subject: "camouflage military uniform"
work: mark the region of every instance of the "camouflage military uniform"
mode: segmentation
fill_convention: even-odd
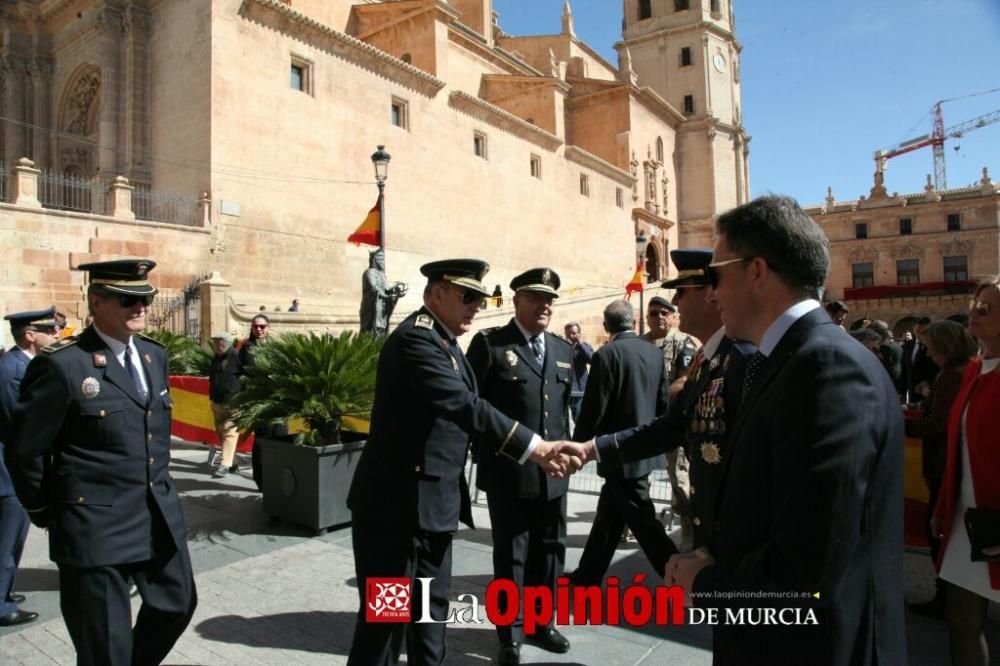
[[[692,515],[689,496],[690,495],[689,462],[683,448],[676,448],[667,453],[667,470],[672,490],[671,508],[675,516],[680,519],[682,531],[681,551],[691,550],[693,535]],[[699,346],[698,341],[691,336],[675,328],[661,339],[651,339],[648,333],[643,337],[661,349],[663,354],[665,374],[668,384],[672,384],[681,374],[689,369]]]

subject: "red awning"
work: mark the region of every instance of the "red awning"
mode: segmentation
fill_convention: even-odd
[[[974,280],[966,280],[962,281],[930,282],[900,285],[893,285],[859,288],[844,288],[844,300],[849,301],[854,300],[892,298],[908,296],[926,296],[948,294],[970,294],[978,283]]]

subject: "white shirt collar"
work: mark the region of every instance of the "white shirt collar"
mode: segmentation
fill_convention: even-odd
[[[531,340],[534,336],[517,321],[515,317],[512,320],[525,338],[526,342],[530,343]],[[538,337],[542,345],[543,350],[545,345],[544,334],[544,330],[536,336]]]
[[[16,349],[18,349],[30,359],[34,358],[35,354],[34,354],[28,349],[18,346],[16,346]]]
[[[441,327],[444,331],[447,337],[447,341],[457,340],[457,336],[446,326],[443,323],[440,319],[429,307],[425,306],[424,310],[425,309],[430,315]]]
[[[725,336],[725,327],[723,326],[718,329],[703,345],[703,358],[710,360],[715,357],[722,340]]]
[[[764,356],[769,356],[774,350],[789,328],[800,318],[815,309],[821,307],[820,303],[814,299],[807,299],[793,305],[784,312],[769,326],[761,340],[758,349]]]
[[[131,335],[127,344],[120,341],[107,335],[100,330],[95,323],[93,326],[95,331],[108,347],[119,362],[124,366],[124,357],[126,349],[131,348],[135,354],[133,339]]]

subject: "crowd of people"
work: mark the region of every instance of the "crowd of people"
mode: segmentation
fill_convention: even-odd
[[[519,586],[600,585],[623,535],[630,531],[664,582],[684,589],[687,603],[702,608],[778,606],[810,613],[816,623],[714,627],[714,664],[906,664],[903,589],[903,433],[923,441],[923,474],[930,496],[926,530],[939,577],[936,598],[913,609],[948,621],[952,664],[988,664],[985,630],[989,603],[1000,601],[1000,484],[996,433],[1000,393],[1000,277],[985,278],[975,290],[966,321],[918,319],[898,344],[885,321],[866,321],[848,334],[849,308],[842,302],[821,303],[830,263],[829,244],[821,230],[792,199],[766,195],[717,218],[715,248],[671,251],[678,276],[662,284],[673,298],[654,297],[638,316],[627,300],[613,300],[602,311],[607,343],[596,350],[584,340],[579,322],[565,324],[563,337],[550,332],[562,278],[550,267],[527,269],[512,280],[514,315],[507,324],[475,333],[466,353],[458,344],[491,292],[483,282],[489,266],[475,259],[440,260],[424,265],[423,306],[388,334],[379,359],[369,434],[348,496],[359,604],[349,664],[397,664],[405,646],[408,663],[446,663],[446,617],[451,596],[452,540],[460,524],[474,525],[464,469],[471,444],[490,515],[494,576]],[[34,621],[13,584],[29,521],[48,530],[50,555],[59,567],[61,610],[81,664],[160,663],[185,629],[198,603],[180,499],[168,472],[171,406],[165,348],[141,334],[156,290],[149,282],[150,259],[88,263],[88,308],[94,320],[77,335],[60,338],[55,309],[7,315],[17,345],[0,360],[0,535],[0,627]],[[252,320],[248,337],[236,345],[226,331],[214,335],[209,397],[222,450],[216,478],[236,470],[232,401],[259,345],[266,343],[271,321],[261,312]],[[565,572],[568,476],[593,461],[604,480],[593,524],[577,569]],[[440,622],[386,623],[365,620],[373,580],[431,578],[429,586],[413,586],[411,604]],[[497,664],[518,664],[526,641],[557,654],[573,649],[554,622],[528,628],[520,607],[511,622],[497,627]],[[649,472],[667,468],[681,528],[675,542],[657,519],[649,493]],[[142,603],[133,627],[129,590],[134,584]],[[649,333],[635,334],[636,317],[645,316]]]

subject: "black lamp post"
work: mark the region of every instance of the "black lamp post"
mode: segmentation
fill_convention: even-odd
[[[648,239],[645,236],[641,228],[635,240],[636,246],[637,266],[642,266],[639,309],[639,331],[640,335],[644,334],[645,330],[644,292],[646,280],[645,276],[644,255]]]
[[[379,190],[380,246],[384,256],[386,232],[386,219],[384,197],[385,184],[387,180],[387,173],[388,167],[391,157],[384,149],[385,145],[378,145],[377,151],[371,155],[371,159],[375,169],[376,182]]]

